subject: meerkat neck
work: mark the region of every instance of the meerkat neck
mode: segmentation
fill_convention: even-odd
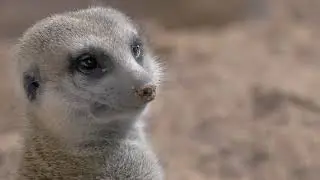
[[[71,174],[83,175],[84,170],[87,174],[80,178],[86,177],[88,179],[92,179],[101,172],[101,168],[106,163],[103,157],[107,154],[112,154],[117,149],[121,147],[123,143],[131,140],[134,141],[143,141],[143,137],[141,135],[142,130],[141,130],[140,126],[135,123],[128,125],[128,121],[117,121],[109,123],[105,125],[100,125],[93,130],[90,126],[90,133],[86,133],[89,138],[86,138],[82,141],[77,142],[70,146],[69,145],[73,142],[67,142],[60,137],[58,137],[52,133],[34,119],[32,119],[28,133],[28,137],[25,142],[24,160],[20,169],[21,174],[25,177],[29,174],[34,175],[34,172],[39,172],[41,178],[46,178],[46,172],[49,177],[54,177],[58,178],[67,177],[73,177],[77,180],[77,176]],[[35,177],[31,177],[28,179],[32,179]]]
[[[93,179],[92,175],[99,173],[97,169],[102,164],[103,164],[97,155],[74,154],[70,153],[65,145],[61,143],[61,139],[54,136],[47,131],[43,129],[39,129],[36,127],[32,127],[37,129],[31,129],[25,143],[25,151],[23,155],[23,160],[20,168],[20,172],[21,176],[25,179],[48,179],[46,178],[66,179],[63,177],[73,177],[74,179],[81,178],[74,175],[83,175],[83,173],[88,173],[83,176],[89,179]],[[36,176],[34,172],[38,172]]]
[[[96,150],[98,154],[99,153],[109,149],[107,148],[124,140],[138,140],[142,138],[141,133],[143,130],[141,125],[143,122],[139,119],[132,120],[128,119],[117,119],[104,124],[87,124],[87,126],[74,127],[74,129],[71,127],[60,127],[61,131],[57,133],[51,132],[45,125],[41,123],[44,120],[40,120],[36,117],[32,117],[30,121],[29,135],[34,139],[39,139],[39,142],[33,141],[33,143],[48,145],[53,146],[44,148],[57,148],[61,150],[72,151],[74,154],[80,151],[83,152],[84,150],[86,155],[89,150],[93,155]],[[91,120],[85,119],[89,122]]]

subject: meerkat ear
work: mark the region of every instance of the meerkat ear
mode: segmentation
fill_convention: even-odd
[[[37,68],[31,68],[31,69],[24,73],[23,78],[23,87],[27,97],[29,101],[33,101],[36,100],[38,92],[38,90],[40,87],[40,76],[39,69]]]

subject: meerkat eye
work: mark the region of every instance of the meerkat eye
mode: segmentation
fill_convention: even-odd
[[[136,58],[140,57],[141,53],[140,45],[138,44],[134,45],[132,47],[132,52],[134,57]]]
[[[131,46],[131,51],[133,56],[137,61],[141,61],[142,59],[143,54],[143,50],[142,43],[139,41],[134,41],[134,42]]]
[[[99,65],[95,57],[89,54],[85,54],[78,57],[77,62],[77,70],[82,73],[85,74],[89,74],[93,72],[98,68],[99,68]]]

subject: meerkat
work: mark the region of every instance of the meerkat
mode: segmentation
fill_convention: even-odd
[[[162,77],[162,67],[152,53],[144,36],[137,25],[126,15],[118,10],[111,7],[87,7],[89,8],[54,14],[37,22],[24,33],[14,48],[14,56],[16,60],[21,84],[27,105],[26,109],[27,129],[25,138],[23,155],[18,173],[19,179],[28,180],[59,179],[74,180],[160,180],[164,178],[163,170],[149,140],[145,137],[143,117],[151,101],[155,99]]]

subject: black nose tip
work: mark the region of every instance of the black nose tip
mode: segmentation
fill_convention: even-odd
[[[151,84],[147,85],[141,87],[137,89],[136,88],[136,93],[141,100],[145,102],[149,102],[153,100],[154,98],[155,100],[156,92],[156,86],[154,85],[149,85]]]

